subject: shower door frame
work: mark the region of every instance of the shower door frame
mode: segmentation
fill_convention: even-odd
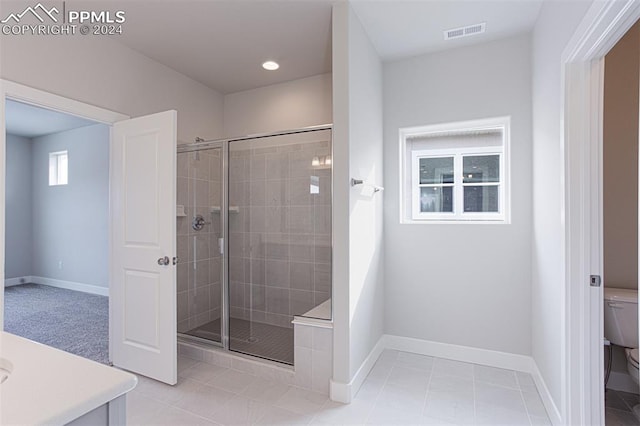
[[[228,263],[226,255],[228,252],[228,236],[229,230],[228,223],[228,157],[229,141],[219,140],[213,141],[203,141],[190,144],[183,144],[178,146],[177,150],[177,154],[203,151],[214,149],[220,149],[221,157],[221,187],[222,185],[220,213],[223,244],[223,251],[221,255],[221,330],[220,329],[221,337],[220,342],[190,335],[185,333],[178,333],[179,337],[192,341],[224,348],[225,350],[229,350],[229,324],[228,271]]]
[[[229,149],[230,143],[246,140],[258,139],[327,130],[331,131],[331,140],[330,149],[332,159],[334,150],[333,137],[333,124],[324,124],[288,130],[261,133],[237,137],[209,140],[196,139],[195,143],[178,145],[177,154],[202,151],[209,149],[221,149],[222,172],[221,183],[222,187],[221,208],[222,233],[223,237],[223,249],[221,267],[222,271],[221,284],[222,291],[221,322],[221,342],[214,341],[178,332],[179,337],[189,341],[222,348],[227,351],[260,359],[264,358],[245,353],[233,351],[230,347],[230,336],[229,323],[230,319],[229,282],[229,259],[227,255],[229,251],[229,226],[228,222],[229,212],[229,187],[228,183],[229,177]],[[332,165],[331,172],[331,207],[333,224],[333,208],[334,169]],[[333,265],[333,230],[331,236],[331,265]],[[332,283],[331,300],[331,315],[333,319],[333,285]]]

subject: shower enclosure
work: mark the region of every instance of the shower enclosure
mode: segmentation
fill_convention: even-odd
[[[178,331],[183,337],[213,343],[230,350],[293,365],[293,317],[309,315],[326,319],[331,319],[331,211],[332,165],[331,130],[328,125],[273,134],[181,145],[178,150],[177,224],[178,270]]]

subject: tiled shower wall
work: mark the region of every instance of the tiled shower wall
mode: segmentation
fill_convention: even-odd
[[[291,328],[292,315],[301,315],[329,298],[331,289],[331,165],[327,164],[331,159],[330,131],[312,137],[296,135],[276,138],[270,141],[249,141],[231,142],[229,166],[230,286],[230,314],[232,318],[239,318]],[[292,142],[293,137],[308,141],[304,142]]]
[[[211,149],[193,153],[179,153],[177,164],[178,185],[177,190],[177,204],[184,206],[186,216],[177,217],[177,249],[179,261],[177,267],[177,296],[178,332],[186,332],[221,317],[221,257],[218,247],[218,238],[222,237],[220,212],[222,188],[221,183],[221,154],[219,149]],[[202,230],[197,231],[192,228],[193,217],[198,214],[202,215],[206,224]]]

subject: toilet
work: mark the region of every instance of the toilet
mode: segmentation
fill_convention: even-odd
[[[638,290],[604,287],[604,337],[614,344],[625,348],[625,352],[627,361],[627,370],[636,384],[639,384],[638,339]],[[635,416],[640,419],[640,405],[636,405],[633,409]]]

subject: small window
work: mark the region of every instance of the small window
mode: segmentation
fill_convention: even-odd
[[[454,222],[507,222],[509,217],[508,166],[509,117],[403,129],[400,130],[402,196],[401,223]]]
[[[68,151],[60,151],[58,152],[53,152],[49,154],[49,186],[64,185],[68,184]]]

